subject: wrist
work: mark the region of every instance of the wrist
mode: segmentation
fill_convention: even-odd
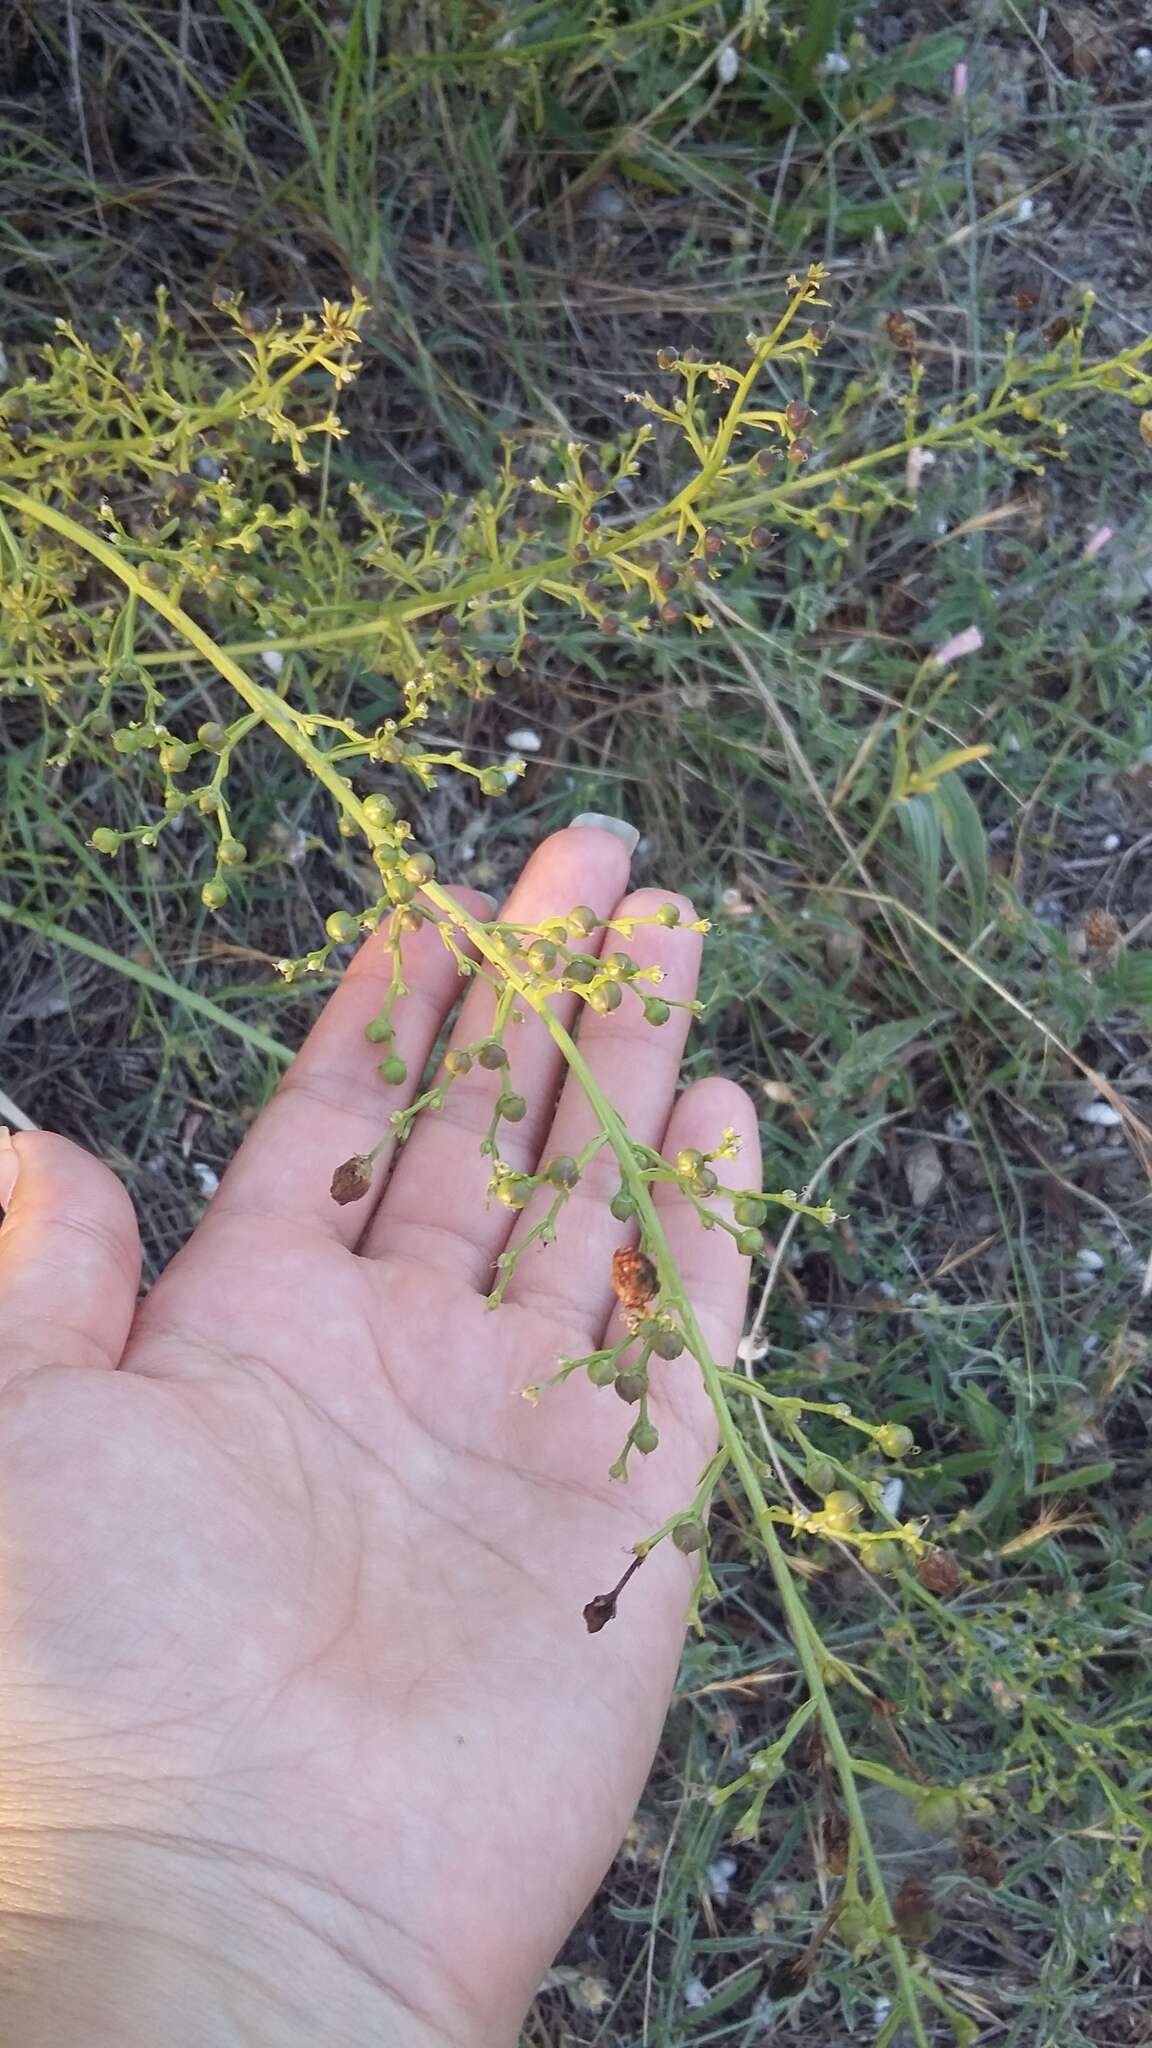
[[[200,1846],[102,1831],[15,1828],[0,1831],[0,2033],[26,2048],[229,2048],[394,2048],[494,2048],[514,2035],[495,2033],[453,2001],[451,1986],[409,1939],[306,1874],[223,1845]]]

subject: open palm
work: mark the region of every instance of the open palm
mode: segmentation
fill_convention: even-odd
[[[461,986],[450,956],[427,927],[408,941],[396,1042],[413,1082],[385,1090],[363,1028],[380,1004],[387,949],[366,943],[183,1252],[139,1307],[137,1230],[126,1195],[104,1168],[57,1137],[24,1137],[0,1245],[0,1749],[18,1780],[15,1862],[27,1929],[0,1961],[30,2001],[22,2042],[131,2040],[141,2012],[163,2042],[509,2041],[538,1979],[614,1853],[649,1765],[676,1667],[691,1564],[661,1544],[604,1634],[588,1636],[580,1609],[619,1576],[634,1541],[687,1501],[713,1442],[709,1411],[688,1356],[664,1366],[653,1409],[662,1445],[622,1486],[606,1478],[631,1414],[579,1375],[530,1408],[519,1389],[601,1342],[613,1315],[611,1253],[628,1235],[607,1209],[617,1176],[608,1157],[596,1161],[566,1205],[555,1245],[530,1247],[498,1312],[484,1306],[496,1255],[534,1220],[483,1202],[489,1166],[478,1150],[501,1078],[475,1066],[415,1133],[367,1202],[338,1208],[327,1192],[334,1165],[375,1142],[389,1113],[409,1096]],[[743,1172],[757,1179],[751,1106],[726,1082],[701,1082],[674,1103],[685,1011],[656,1031],[632,1001],[582,1028],[584,1052],[639,1140],[672,1148],[713,1142],[725,1124],[744,1133]],[[595,1123],[534,1017],[511,1033],[512,1076],[530,1111],[501,1144],[525,1171],[587,1142]],[[627,853],[610,833],[574,827],[542,846],[503,913],[529,923],[583,900],[610,915],[627,884]],[[745,1264],[719,1231],[707,1237],[672,1196],[665,1221],[699,1316],[720,1353],[732,1351],[743,1303]],[[663,994],[691,995],[698,961],[694,934],[642,927],[632,951],[666,969]],[[470,1044],[488,1027],[491,992],[471,987],[454,1035]],[[65,1925],[74,1969],[61,1973],[51,1930]],[[665,897],[628,899],[640,915]]]

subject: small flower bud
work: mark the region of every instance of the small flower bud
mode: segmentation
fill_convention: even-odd
[[[381,1015],[371,1019],[365,1029],[365,1037],[368,1042],[374,1044],[389,1044],[393,1036],[393,1028],[388,1016]]]
[[[343,1206],[362,1199],[369,1191],[372,1184],[373,1170],[371,1161],[364,1155],[354,1155],[335,1169],[330,1188],[331,1197],[338,1204]]]
[[[637,1403],[646,1393],[648,1384],[647,1376],[644,1372],[636,1370],[628,1370],[618,1374],[615,1381],[615,1390],[620,1399],[629,1404]]]
[[[201,900],[205,907],[214,911],[224,907],[229,897],[228,887],[220,878],[213,878],[204,883],[201,890]]]
[[[707,1540],[707,1533],[704,1523],[694,1518],[690,1518],[677,1523],[671,1533],[674,1546],[684,1554],[693,1554],[703,1548]]]
[[[551,1161],[545,1170],[545,1178],[556,1188],[570,1189],[578,1183],[580,1176],[580,1171],[576,1160],[568,1155],[560,1155]]]
[[[500,1114],[503,1119],[510,1122],[518,1122],[524,1119],[527,1113],[527,1103],[523,1097],[515,1093],[507,1093],[500,1098]]]
[[[325,930],[328,937],[334,944],[353,943],[359,937],[359,925],[357,919],[348,911],[335,911],[328,916],[325,922]]]
[[[631,1439],[636,1449],[644,1456],[652,1454],[658,1447],[660,1439],[658,1430],[649,1420],[641,1418],[632,1428]]]
[[[399,1086],[407,1079],[408,1071],[407,1064],[403,1058],[396,1054],[392,1054],[380,1062],[378,1070],[382,1081],[389,1086]]]
[[[651,1340],[651,1347],[654,1354],[664,1360],[671,1361],[682,1355],[685,1348],[685,1342],[679,1331],[671,1328],[662,1328],[655,1333]]]
[[[465,1049],[451,1049],[445,1054],[444,1063],[446,1071],[456,1079],[467,1074],[472,1066],[472,1055]]]
[[[876,1431],[875,1441],[885,1456],[894,1459],[904,1458],[914,1447],[914,1433],[904,1425],[887,1422]]]
[[[92,832],[90,842],[93,849],[102,854],[111,855],[118,853],[122,844],[121,834],[112,828],[98,827]]]
[[[497,1041],[491,1040],[482,1045],[477,1056],[481,1067],[490,1070],[497,1070],[508,1065],[508,1056],[503,1046]]]

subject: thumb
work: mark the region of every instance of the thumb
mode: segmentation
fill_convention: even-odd
[[[70,1141],[48,1132],[22,1132],[16,1139],[0,1124],[0,1206],[5,1211],[0,1233],[0,1387],[38,1366],[61,1363],[110,1369],[118,1367],[133,1317],[140,1277],[141,1250],[135,1213],[126,1190],[106,1166]]]

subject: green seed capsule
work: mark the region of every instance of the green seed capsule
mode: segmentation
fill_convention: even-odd
[[[118,853],[122,844],[121,834],[112,828],[98,827],[92,832],[90,843],[94,850],[102,854],[111,855]]]
[[[378,1070],[382,1081],[389,1086],[400,1086],[407,1078],[408,1070],[406,1062],[398,1054],[391,1054],[379,1064]]]
[[[497,1070],[508,1065],[508,1055],[504,1048],[498,1041],[492,1040],[481,1046],[477,1056],[481,1067],[490,1070]]]
[[[247,861],[247,847],[236,838],[225,838],[220,843],[217,856],[224,867],[235,868],[242,866]]]
[[[357,919],[348,911],[335,911],[328,916],[325,923],[325,929],[328,937],[334,944],[353,943],[359,935],[359,927]]]
[[[912,1431],[904,1425],[888,1423],[881,1426],[876,1432],[875,1441],[885,1456],[894,1459],[904,1458],[913,1450],[915,1440]]]
[[[225,883],[217,877],[204,882],[201,891],[201,901],[206,908],[214,911],[223,908],[228,900],[229,892]]]
[[[701,1170],[705,1165],[704,1155],[696,1148],[684,1148],[677,1154],[676,1163],[677,1174],[682,1177],[688,1177]]]
[[[615,1382],[617,1371],[616,1362],[612,1357],[591,1360],[587,1370],[587,1375],[592,1384],[602,1388]]]
[[[529,946],[526,957],[527,961],[534,973],[541,975],[550,975],[556,967],[558,957],[558,949],[550,940],[538,939]]]
[[[734,1220],[741,1226],[752,1228],[758,1228],[764,1223],[768,1206],[757,1197],[743,1196],[735,1201],[733,1207]]]
[[[749,1257],[759,1256],[763,1251],[765,1242],[763,1234],[759,1229],[748,1228],[741,1231],[736,1240],[738,1249],[742,1255]]]
[[[404,863],[401,871],[405,879],[417,885],[421,885],[432,879],[435,873],[435,863],[431,856],[422,852],[411,855]]]
[[[134,729],[122,728],[113,733],[112,742],[113,749],[118,753],[126,756],[132,754],[138,750],[141,744],[140,737]]]
[[[365,798],[364,811],[366,820],[371,828],[380,829],[391,824],[395,816],[395,808],[391,801],[385,796],[379,793],[375,793]]]
[[[472,1056],[464,1049],[453,1049],[446,1053],[444,1062],[446,1071],[455,1078],[461,1077],[469,1072],[472,1066]]]
[[[575,1159],[567,1155],[560,1155],[551,1161],[545,1171],[545,1177],[554,1187],[568,1189],[573,1187],[579,1182],[580,1170]]]
[[[691,1175],[687,1183],[690,1192],[699,1199],[704,1199],[714,1193],[719,1185],[718,1176],[706,1165]]]
[[[569,986],[585,986],[594,979],[598,970],[598,963],[589,955],[577,954],[570,958],[564,970],[564,979]]]
[[[162,747],[159,756],[160,765],[167,773],[181,773],[187,769],[191,760],[191,749],[183,742],[173,742]]]
[[[481,793],[487,796],[494,797],[506,794],[508,787],[508,777],[502,769],[488,768],[482,771],[478,781]]]
[[[667,903],[659,907],[656,913],[657,923],[666,928],[674,928],[680,923],[681,913],[678,905],[671,903]]]
[[[707,1540],[707,1532],[704,1524],[696,1519],[688,1519],[676,1524],[671,1533],[674,1546],[685,1554],[692,1554],[703,1548]]]
[[[513,1092],[500,1097],[500,1114],[504,1120],[515,1123],[523,1120],[527,1112],[527,1103],[523,1097]]]
[[[635,1203],[633,1197],[626,1191],[620,1190],[613,1198],[609,1206],[611,1215],[618,1221],[628,1221],[635,1215]]]
[[[918,1826],[927,1834],[938,1836],[954,1832],[960,1821],[962,1813],[960,1801],[948,1789],[936,1787],[929,1790],[915,1803],[914,1816]]]
[[[651,997],[644,999],[643,1008],[645,1019],[650,1025],[659,1026],[665,1024],[669,1019],[671,1012],[669,1003],[661,998]]]
[[[633,1427],[631,1434],[632,1441],[638,1452],[645,1456],[652,1454],[658,1447],[660,1439],[658,1430],[649,1420],[641,1419]]]
[[[685,1342],[679,1331],[669,1328],[665,1328],[658,1331],[651,1340],[651,1347],[654,1354],[664,1360],[672,1361],[683,1354],[685,1347]]]
[[[225,728],[218,721],[208,721],[198,726],[196,737],[202,746],[213,751],[220,751],[226,740]]]
[[[615,1381],[615,1390],[621,1400],[630,1404],[638,1402],[646,1392],[648,1383],[646,1373],[633,1370],[619,1373]]]
[[[569,912],[567,922],[568,931],[575,936],[587,937],[598,929],[601,921],[594,910],[586,905],[578,905]]]
[[[388,1017],[381,1015],[372,1019],[366,1027],[365,1036],[368,1042],[374,1044],[390,1044],[393,1036],[393,1027]]]
[[[815,1493],[824,1498],[832,1495],[837,1485],[837,1475],[834,1467],[829,1460],[815,1456],[807,1461],[804,1473],[804,1483]]]
[[[625,951],[613,951],[606,956],[603,963],[604,971],[615,980],[627,980],[637,971],[637,962]]]

